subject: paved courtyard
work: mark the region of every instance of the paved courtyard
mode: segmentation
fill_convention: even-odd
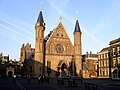
[[[58,78],[50,78],[50,80],[48,84],[47,80],[42,83],[41,82],[39,83],[37,78],[35,79],[36,78],[31,78],[29,82],[28,79],[24,78],[16,79],[15,82],[13,78],[0,78],[0,90],[120,90],[120,80],[103,79],[83,79],[83,83],[81,83],[80,79],[75,79],[74,77],[75,81],[74,83],[72,82],[71,84],[71,81],[69,81],[66,79],[59,80],[60,82],[58,83]],[[64,83],[62,82],[61,81],[64,81]]]

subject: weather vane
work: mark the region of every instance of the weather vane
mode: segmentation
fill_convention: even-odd
[[[62,21],[62,16],[60,16],[60,21]]]
[[[77,9],[76,14],[77,14],[76,18],[78,21],[78,13],[79,13]]]
[[[42,0],[40,0],[40,9],[42,12]]]

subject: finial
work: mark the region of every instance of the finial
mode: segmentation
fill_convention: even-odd
[[[76,15],[76,20],[78,20],[78,13],[80,12],[76,11],[77,17]]]
[[[62,21],[62,17],[60,15],[60,21]]]
[[[40,0],[40,11],[42,11],[42,0]]]

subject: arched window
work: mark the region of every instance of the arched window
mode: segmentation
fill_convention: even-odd
[[[69,56],[71,53],[71,48],[69,44],[68,43],[66,51]]]
[[[54,52],[54,44],[52,42],[50,45],[50,53],[53,54]]]

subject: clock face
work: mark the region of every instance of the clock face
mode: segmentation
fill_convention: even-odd
[[[41,23],[36,23],[36,26],[39,26],[40,24]]]
[[[56,48],[57,53],[62,53],[64,50],[63,46],[59,44],[58,45],[57,43]]]

